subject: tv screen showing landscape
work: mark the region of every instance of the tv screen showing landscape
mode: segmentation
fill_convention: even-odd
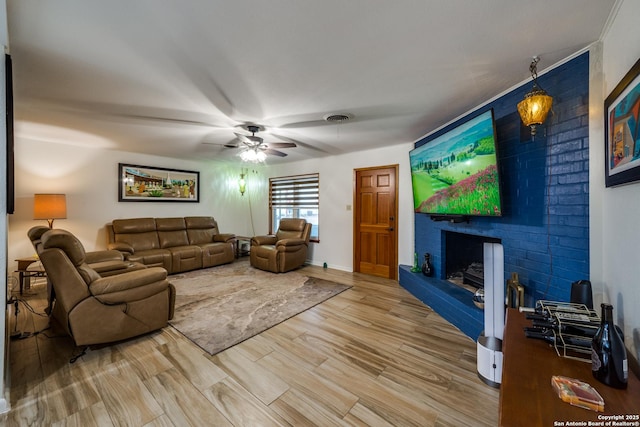
[[[415,212],[437,215],[460,215],[501,216],[502,212],[501,206],[500,185],[497,161],[495,129],[492,110],[490,109],[419,147],[410,151],[410,160]]]

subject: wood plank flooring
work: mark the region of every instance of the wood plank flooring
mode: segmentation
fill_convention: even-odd
[[[0,423],[10,426],[390,426],[494,426],[498,424],[498,390],[488,387],[477,378],[475,343],[393,281],[312,266],[301,269],[304,274],[353,285],[350,289],[244,342],[213,356],[206,353],[171,327],[133,340],[90,350],[73,364],[68,362],[77,351],[70,338],[57,335],[50,328],[33,337],[10,340],[10,413],[0,415]],[[40,330],[47,326],[48,318],[33,315],[21,304],[18,319],[19,330]],[[44,309],[44,285],[33,286],[26,299],[38,312]]]

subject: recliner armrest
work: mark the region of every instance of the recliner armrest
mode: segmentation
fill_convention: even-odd
[[[101,262],[114,261],[123,261],[124,259],[122,252],[115,250],[102,250],[98,251],[87,252],[85,256],[85,261],[89,264],[93,264]]]
[[[93,263],[88,266],[102,277],[110,276],[129,272],[147,268],[144,264],[135,262],[123,261],[103,261],[105,262]]]
[[[111,250],[116,250],[121,252],[125,252],[129,254],[134,254],[134,248],[130,245],[126,243],[122,242],[117,242],[113,243],[109,243],[108,245],[108,249]]]
[[[267,235],[263,236],[254,236],[251,241],[251,245],[254,246],[254,245],[258,246],[263,245],[275,245],[277,242],[277,237],[274,235]]]
[[[283,252],[288,252],[298,250],[300,246],[307,246],[306,240],[302,239],[293,238],[289,239],[282,239],[276,242],[276,250]]]
[[[233,241],[236,237],[236,234],[225,233],[223,234],[217,234],[213,236],[213,241],[216,242],[229,242]]]
[[[121,292],[130,290],[159,282],[165,281],[167,276],[167,272],[164,268],[158,267],[153,267],[112,276],[102,277],[89,284],[89,290],[92,295],[97,297]]]

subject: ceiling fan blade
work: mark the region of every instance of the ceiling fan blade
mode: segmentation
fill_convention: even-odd
[[[209,128],[214,127],[214,125],[200,121],[184,119],[165,117],[154,116],[135,114],[131,114],[111,113],[112,116],[121,118],[126,119],[142,121],[154,121],[158,123],[181,125],[201,126]]]
[[[290,142],[270,142],[266,144],[271,148],[294,148],[298,146],[294,142]]]
[[[251,144],[252,142],[247,136],[242,134],[236,133],[234,131],[234,133],[238,139],[242,142],[247,144]]]
[[[266,148],[268,149],[264,149],[263,152],[269,155],[272,155],[280,157],[285,157],[288,155],[285,153],[277,150]]]
[[[322,143],[315,143],[311,144],[294,139],[278,133],[278,134],[272,132],[271,135],[279,139],[293,143],[298,147],[302,147],[306,149],[315,151],[323,153],[328,153],[325,149],[321,148]]]
[[[155,123],[173,126],[196,126],[210,128],[223,128],[228,129],[233,127],[233,123],[228,118],[215,117],[210,114],[186,110],[153,107],[149,106],[136,106],[113,103],[106,103],[83,101],[66,101],[62,103],[53,103],[47,100],[42,100],[34,107],[58,111],[63,113],[88,116],[103,120],[116,120],[121,121],[125,120],[134,123]]]
[[[234,133],[240,140],[241,141],[251,147],[261,144],[263,142],[263,138],[255,136],[256,135],[245,135],[238,133]]]
[[[238,148],[240,145],[240,140],[239,142],[237,138],[235,138],[223,143],[217,142],[209,141],[205,139],[201,140],[201,144],[207,145],[211,145],[216,146],[228,148]]]

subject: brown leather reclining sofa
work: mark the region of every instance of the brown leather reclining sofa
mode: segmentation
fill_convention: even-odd
[[[108,249],[121,251],[127,261],[141,263],[147,266],[157,266],[165,268],[169,274],[173,274],[201,268],[211,267],[229,263],[234,260],[235,234],[220,234],[217,223],[213,217],[200,216],[196,217],[118,219],[107,225],[107,232],[109,241]]]

